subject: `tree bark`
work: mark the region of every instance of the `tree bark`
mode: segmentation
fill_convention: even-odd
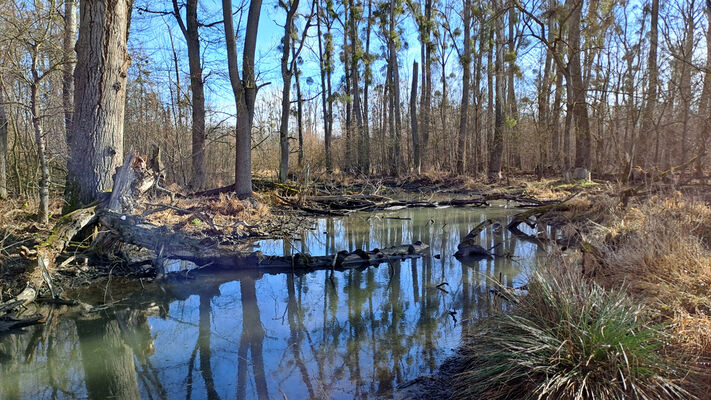
[[[79,37],[77,44],[77,64],[74,76],[75,91],[74,98],[74,112],[70,142],[71,157],[68,163],[68,183],[65,192],[70,209],[80,203],[87,204],[98,198],[99,194],[111,188],[113,171],[121,164],[123,157],[123,128],[126,87],[126,75],[131,60],[126,48],[132,4],[132,0],[83,0],[81,4]]]
[[[193,190],[197,191],[206,187],[205,156],[205,102],[203,74],[200,51],[199,24],[197,14],[198,0],[189,0],[185,3],[187,20],[183,21],[177,0],[173,0],[174,15],[182,32],[187,44],[192,98],[192,124],[191,128],[192,136],[191,158],[192,166],[192,173],[189,185]]]
[[[65,0],[65,8],[64,21],[65,25],[63,47],[65,62],[62,69],[63,76],[62,79],[62,98],[64,111],[65,135],[68,143],[71,142],[69,138],[71,134],[72,124],[72,118],[74,111],[73,105],[74,87],[74,74],[76,63],[76,55],[75,48],[77,37],[77,17],[76,0]]]
[[[223,15],[228,62],[228,70],[236,106],[237,116],[235,170],[235,192],[239,198],[244,199],[252,196],[251,168],[251,133],[257,90],[254,63],[259,20],[262,0],[250,0],[243,50],[243,58],[242,62],[243,76],[240,78],[237,62],[237,56],[234,24],[232,14],[232,0],[222,0]]]

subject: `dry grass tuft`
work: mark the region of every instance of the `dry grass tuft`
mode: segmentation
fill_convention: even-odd
[[[607,288],[619,288],[622,283],[633,297],[653,310],[661,321],[669,322],[673,340],[672,345],[699,362],[711,362],[711,250],[708,239],[711,232],[711,207],[703,203],[685,199],[679,194],[664,198],[653,198],[644,204],[631,209],[607,228],[598,227],[589,238],[590,254],[594,254],[596,266],[595,279]],[[707,371],[702,373],[706,382],[706,389],[711,389],[711,374]]]

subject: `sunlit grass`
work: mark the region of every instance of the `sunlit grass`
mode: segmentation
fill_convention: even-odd
[[[533,274],[530,282],[528,295],[524,296],[511,314],[499,313],[475,327],[470,340],[463,351],[467,366],[464,372],[456,376],[455,386],[456,398],[507,399],[657,399],[690,398],[675,381],[676,371],[660,353],[666,337],[660,327],[652,325],[640,306],[634,305],[621,290],[609,291],[594,283],[587,283],[574,273],[541,271]]]

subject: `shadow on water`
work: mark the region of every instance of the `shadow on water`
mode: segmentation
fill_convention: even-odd
[[[388,395],[400,384],[423,374],[431,374],[460,342],[473,322],[507,305],[491,293],[491,276],[512,287],[525,284],[525,275],[543,249],[538,244],[517,239],[505,230],[485,230],[480,237],[482,247],[494,249],[498,258],[460,262],[452,256],[461,238],[485,218],[495,219],[505,226],[513,211],[500,208],[483,209],[410,209],[393,212],[318,219],[316,227],[291,240],[266,240],[254,244],[265,254],[289,255],[300,251],[316,255],[333,254],[339,250],[370,249],[421,240],[431,245],[430,253],[422,258],[345,271],[271,274],[249,271],[222,274],[191,282],[147,285],[143,291],[126,294],[126,282],[117,282],[108,288],[108,298],[121,299],[116,306],[87,317],[52,317],[44,324],[28,328],[25,333],[0,338],[0,399],[112,398],[117,399],[369,398]]]

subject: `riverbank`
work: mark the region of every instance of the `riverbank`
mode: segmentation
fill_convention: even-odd
[[[509,398],[589,398],[615,399],[625,395],[634,398],[706,398],[711,389],[711,294],[711,208],[704,197],[673,192],[659,194],[623,205],[619,200],[605,195],[589,198],[566,210],[556,210],[542,216],[538,221],[568,221],[563,228],[580,233],[581,242],[578,249],[553,248],[538,273],[531,278],[528,295],[521,295],[508,313],[496,313],[474,325],[467,339],[435,376],[420,378],[403,386],[397,398],[424,398],[437,397],[502,399]]]

